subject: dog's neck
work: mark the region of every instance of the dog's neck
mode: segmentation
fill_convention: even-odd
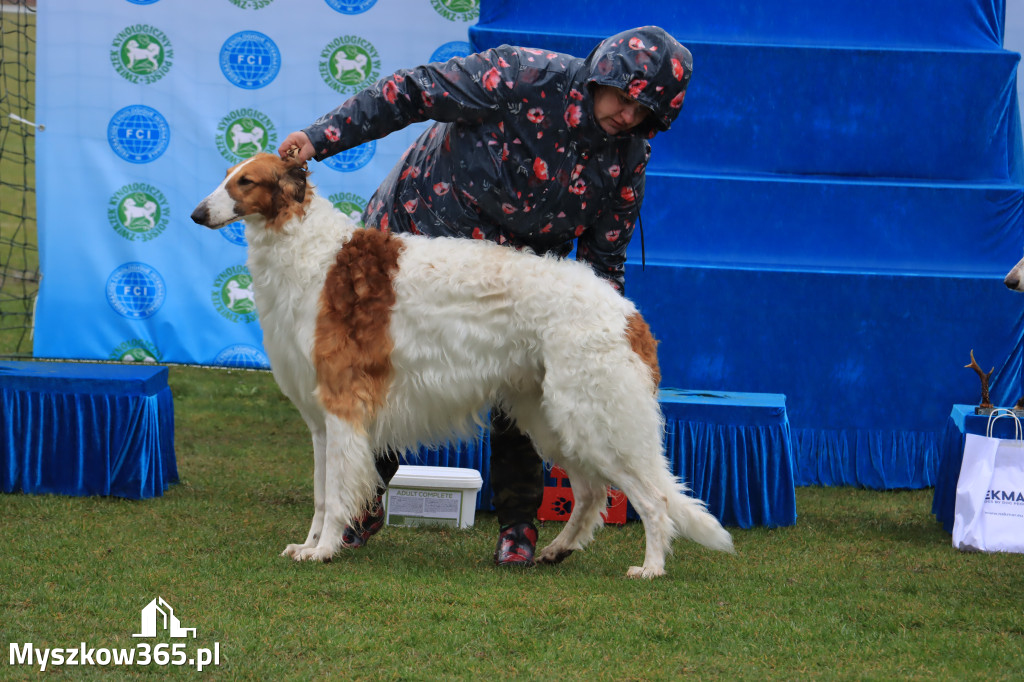
[[[248,216],[244,219],[246,226],[245,232],[248,245],[248,266],[252,275],[257,282],[271,287],[274,277],[285,276],[302,279],[321,277],[326,270],[325,264],[334,260],[338,251],[359,228],[350,217],[342,213],[327,200],[310,190],[311,195],[300,217],[293,218],[276,227],[268,228],[268,219],[260,214]]]

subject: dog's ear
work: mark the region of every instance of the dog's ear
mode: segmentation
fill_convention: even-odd
[[[307,166],[305,162],[286,162],[286,166],[284,172],[279,181],[279,185],[282,191],[289,199],[299,203],[303,202],[306,196],[308,171]]]

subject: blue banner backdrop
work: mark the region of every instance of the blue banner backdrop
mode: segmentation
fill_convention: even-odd
[[[244,231],[240,223],[213,233],[189,220],[192,209],[221,180],[228,167],[260,151],[275,151],[281,140],[381,76],[398,69],[469,53],[467,29],[479,16],[479,0],[89,0],[49,0],[38,5],[37,119],[44,127],[37,136],[37,198],[42,280],[36,314],[34,349],[36,357],[267,367],[247,269]],[[345,212],[360,212],[382,178],[422,128],[418,125],[312,166],[312,182]]]

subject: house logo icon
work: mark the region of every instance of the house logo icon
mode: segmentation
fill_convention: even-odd
[[[133,635],[133,637],[157,637],[158,626],[167,631],[171,638],[196,637],[196,628],[182,628],[178,618],[174,615],[173,608],[161,597],[157,597],[141,610],[141,632]]]

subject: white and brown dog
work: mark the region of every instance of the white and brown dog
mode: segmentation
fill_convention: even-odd
[[[471,434],[487,409],[498,404],[528,433],[544,458],[567,470],[577,503],[560,534],[536,556],[540,563],[554,563],[587,544],[602,521],[608,483],[624,491],[645,525],[646,553],[643,566],[629,568],[627,576],[650,578],[663,575],[665,558],[674,537],[683,536],[715,550],[733,551],[732,537],[671,472],[663,453],[663,420],[656,394],[659,375],[654,338],[635,306],[580,263],[533,255],[481,241],[393,234],[359,227],[315,192],[303,165],[263,153],[238,164],[192,214],[193,221],[215,229],[244,218],[256,304],[273,375],[284,393],[293,401],[313,434],[315,512],[306,541],[282,552],[297,560],[329,561],[340,546],[343,527],[366,508],[378,483],[373,456],[388,448],[400,451]]]

